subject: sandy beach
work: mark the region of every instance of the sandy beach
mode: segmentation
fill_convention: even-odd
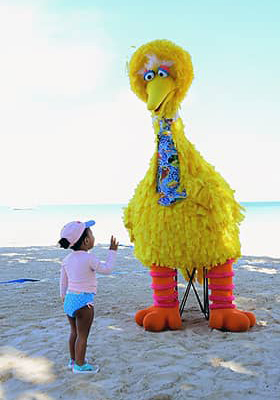
[[[134,258],[132,248],[120,247],[115,269],[111,276],[99,276],[98,294],[95,298],[95,318],[89,339],[87,354],[89,361],[100,365],[100,371],[97,375],[87,376],[74,375],[66,366],[69,358],[67,345],[69,329],[59,295],[59,280],[60,262],[66,253],[55,247],[0,248],[0,282],[24,278],[39,280],[35,282],[1,284],[0,333],[0,399],[11,400],[52,400],[56,399],[103,400],[111,399],[140,400],[163,400],[206,399],[211,400],[280,399],[280,369],[279,365],[280,345],[280,260],[266,257],[243,256],[235,266],[236,302],[239,308],[254,311],[258,324],[247,333],[231,333],[211,330],[199,309],[193,293],[189,298],[183,317],[183,330],[157,333],[146,332],[134,323],[134,314],[139,309],[149,306],[152,301],[151,280],[147,270]],[[100,259],[105,260],[107,249],[99,244],[94,251]],[[185,283],[180,276],[179,283],[180,298],[184,294]]]

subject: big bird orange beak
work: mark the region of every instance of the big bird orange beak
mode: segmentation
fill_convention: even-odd
[[[147,106],[148,110],[158,113],[162,107],[165,100],[167,100],[169,94],[174,90],[175,86],[175,82],[171,76],[165,77],[156,76],[152,81],[148,82],[146,90],[148,97]]]

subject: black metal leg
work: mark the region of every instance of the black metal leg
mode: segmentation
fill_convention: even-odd
[[[191,285],[192,287],[198,302],[201,310],[204,314],[204,306],[202,304],[196,289],[193,282],[193,278],[191,281]],[[191,276],[188,271],[189,278],[190,277],[191,279]]]
[[[179,309],[180,315],[182,315],[187,299],[189,294],[192,282],[196,269],[193,269],[193,271],[191,277],[188,271],[188,275],[190,276],[190,279],[189,281],[185,292]]]
[[[193,281],[195,275],[196,269],[195,267],[192,272],[192,274],[191,275],[187,269],[188,278],[189,276],[189,281],[185,292],[179,308],[180,316],[183,313],[185,306],[191,287],[192,287],[197,300],[199,304],[201,310],[207,320],[209,319],[209,307],[208,286],[208,279],[206,278],[207,274],[207,271],[204,267],[203,272],[203,305],[202,303]]]
[[[203,271],[203,289],[204,307],[204,314],[206,319],[209,320],[209,298],[208,287],[208,283],[207,272],[208,272],[206,268],[204,268]]]

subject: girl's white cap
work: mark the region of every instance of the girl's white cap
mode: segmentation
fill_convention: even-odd
[[[86,222],[74,221],[70,222],[65,225],[61,231],[61,235],[60,233],[61,238],[64,238],[68,240],[70,244],[69,247],[73,246],[80,238],[85,229],[91,226],[95,225],[95,221],[91,220]]]

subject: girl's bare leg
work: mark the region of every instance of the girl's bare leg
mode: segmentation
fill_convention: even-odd
[[[75,344],[75,361],[79,366],[83,365],[85,361],[85,357],[87,342],[87,340],[92,323],[94,315],[94,310],[92,306],[86,306],[76,311],[76,320],[77,338]]]
[[[75,359],[75,344],[77,337],[76,322],[76,318],[73,318],[67,315],[68,320],[70,324],[71,330],[69,338],[69,348],[70,356],[74,361]]]

